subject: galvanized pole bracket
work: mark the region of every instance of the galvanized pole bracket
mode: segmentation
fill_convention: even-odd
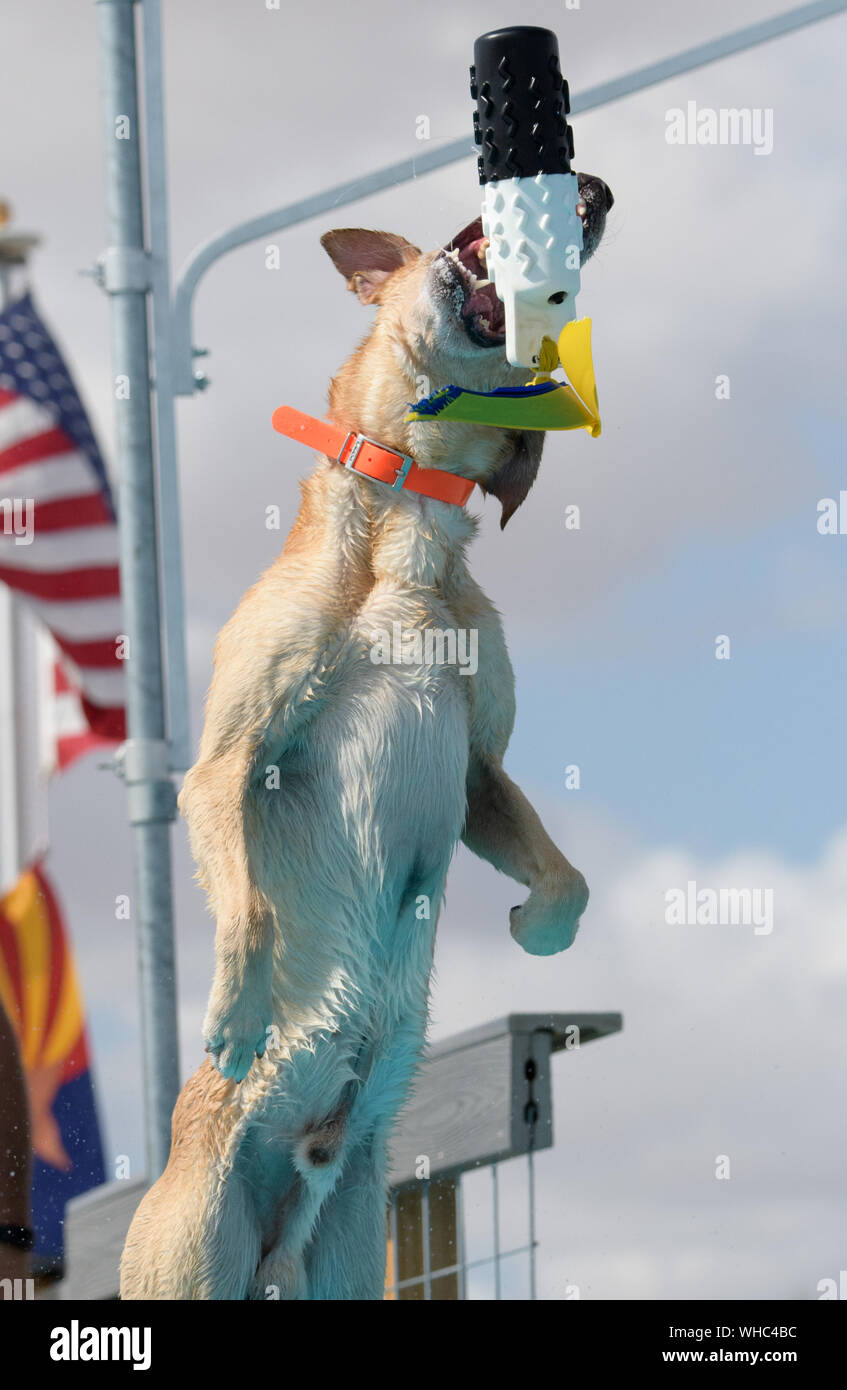
[[[176,789],[170,777],[170,746],[165,740],[145,739],[128,739],[116,751],[112,766],[117,774],[126,783],[128,794],[129,818],[132,825],[174,821],[177,813]]]
[[[144,292],[151,288],[151,257],[147,251],[129,246],[110,246],[104,253],[100,260],[102,275],[99,282],[107,293],[111,294],[129,291]]]

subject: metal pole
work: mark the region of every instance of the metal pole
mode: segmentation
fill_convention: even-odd
[[[400,1295],[398,1287],[399,1279],[398,1208],[398,1199],[396,1191],[391,1191],[389,1201],[389,1237],[392,1254],[392,1283],[386,1291],[392,1301],[398,1300]]]
[[[5,585],[0,584],[0,895],[13,886],[20,872],[21,848],[21,813],[19,791],[18,741],[18,646],[17,633],[18,617],[15,597]],[[10,297],[10,269],[0,255],[0,311],[6,307]]]
[[[457,1235],[458,1292],[458,1300],[463,1301],[467,1298],[466,1283],[467,1266],[466,1261],[466,1243],[464,1197],[462,1183],[462,1174],[458,1173],[456,1177],[455,1192]]]
[[[21,871],[22,847],[22,810],[20,802],[20,780],[18,728],[20,688],[20,670],[19,614],[14,594],[4,585],[0,583],[0,896],[13,887]]]
[[[431,1257],[431,1230],[430,1199],[430,1185],[428,1179],[422,1183],[420,1198],[421,1218],[421,1236],[422,1280],[425,1300],[432,1300]]]
[[[170,769],[185,771],[192,761],[185,631],[185,612],[170,323],[171,307],[170,261],[160,0],[142,0],[144,120],[147,187],[147,214],[150,250],[157,472],[159,496],[163,612],[166,656],[167,725]]]
[[[161,647],[158,542],[152,435],[147,319],[150,266],[144,246],[143,203],[133,0],[98,0],[106,161],[108,246],[103,262],[103,282],[110,299],[112,351],[115,380],[122,594],[130,652],[126,665],[129,739],[124,748],[122,771],[128,786],[129,819],[134,831],[135,867],[134,908],[138,957],[148,1178],[153,1181],[163,1169],[168,1157],[171,1112],[178,1092],[179,1078],[171,874],[170,822],[175,818],[175,789],[168,775],[163,661]]]
[[[537,1297],[537,1278],[536,1255],[537,1248],[536,1229],[536,1193],[534,1159],[534,1152],[531,1146],[527,1152],[528,1186],[528,1218],[529,1240],[529,1299],[535,1301]]]

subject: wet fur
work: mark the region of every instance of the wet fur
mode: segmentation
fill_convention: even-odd
[[[588,895],[584,880],[552,843],[533,809],[502,769],[514,718],[513,677],[498,613],[470,576],[464,556],[477,524],[464,509],[389,490],[319,457],[283,553],[244,598],[218,639],[198,761],[186,777],[180,803],[217,929],[215,975],[204,1029],[211,1055],[184,1087],[173,1114],[170,1163],[137,1209],[123,1253],[121,1293],[125,1299],[380,1299],[384,1281],[387,1147],[391,1124],[410,1087],[424,1041],[434,936],[449,864],[458,840],[531,891],[511,916],[511,933],[528,952],[547,955],[571,944]],[[352,229],[327,234],[323,244],[355,293],[379,307],[373,330],[331,383],[329,418],[413,454],[421,464],[470,476],[502,502],[504,524],[527,494],[537,471],[543,437],[471,425],[403,422],[423,376],[434,386],[453,379],[480,390],[525,380],[526,371],[509,367],[503,351],[474,347],[459,324],[442,256],[422,253],[398,236]],[[368,660],[374,633],[398,620],[404,628],[478,629],[480,669],[470,678],[448,665],[384,666]],[[268,768],[279,768],[280,789],[268,788]]]

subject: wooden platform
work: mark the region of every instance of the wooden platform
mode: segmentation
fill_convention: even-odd
[[[552,1013],[544,1014],[515,1014],[454,1036],[429,1048],[411,1097],[398,1118],[392,1142],[391,1186],[401,1192],[413,1192],[425,1177],[434,1180],[526,1153],[530,1146],[540,1150],[553,1144],[553,1120],[550,1078],[551,1056],[616,1032],[623,1027],[620,1013]],[[119,1259],[131,1218],[147,1187],[146,1178],[106,1184],[67,1204],[65,1231],[67,1273],[56,1294],[61,1299],[103,1300],[117,1297]]]

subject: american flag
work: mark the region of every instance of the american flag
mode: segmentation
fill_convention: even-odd
[[[118,533],[112,496],[104,464],[82,404],[62,355],[38,314],[28,293],[0,312],[0,579],[29,604],[52,634],[61,652],[54,679],[60,719],[57,731],[57,761],[62,768],[92,745],[126,738],[122,658]]]

